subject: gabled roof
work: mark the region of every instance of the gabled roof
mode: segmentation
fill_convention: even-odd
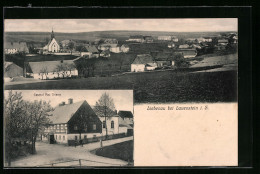
[[[51,61],[35,62],[28,62],[29,65],[31,69],[32,74],[33,73],[41,73],[44,68],[47,72],[55,72],[57,68],[58,65],[67,64],[67,65],[71,65],[71,64],[75,66],[74,61],[72,60],[65,60],[61,61]]]
[[[84,100],[82,101],[70,104],[67,104],[63,106],[59,106],[54,109],[55,110],[51,112],[48,114],[53,115],[49,117],[51,122],[54,124],[65,123],[67,123],[78,110],[83,103],[87,101]]]
[[[4,44],[4,48],[7,49],[16,49],[20,51],[27,51],[28,49],[26,42],[5,42]]]
[[[137,55],[137,56],[132,64],[142,64],[153,63],[154,61],[153,57],[149,54],[140,54],[142,55]]]
[[[88,46],[84,47],[86,48],[88,52],[94,53],[98,53],[98,51],[96,47],[94,46]]]
[[[119,116],[123,118],[133,118],[133,115],[131,111],[121,111],[121,109],[118,113]]]

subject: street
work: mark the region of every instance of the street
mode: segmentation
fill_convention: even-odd
[[[117,159],[112,159],[99,156],[90,153],[90,151],[95,149],[100,148],[100,142],[86,144],[82,147],[83,146],[77,146],[76,148],[73,146],[69,146],[57,144],[49,144],[42,142],[36,142],[36,148],[37,154],[28,156],[17,160],[12,162],[11,167],[52,167],[52,163],[54,167],[62,166],[66,167],[71,166],[79,166],[79,158],[80,160],[81,166],[85,167],[90,166],[126,166],[128,162]],[[133,137],[122,138],[118,139],[103,141],[103,147],[108,146],[126,141],[133,140]]]

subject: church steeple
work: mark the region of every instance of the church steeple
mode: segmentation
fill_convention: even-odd
[[[53,30],[53,27],[52,29],[51,40],[54,38],[55,38]]]

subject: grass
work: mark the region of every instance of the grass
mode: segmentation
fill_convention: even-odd
[[[169,71],[162,71],[160,72],[132,73],[123,75],[108,77],[98,77],[75,79],[67,79],[56,81],[45,81],[37,83],[33,83],[21,84],[5,86],[5,89],[134,89],[134,99],[136,103],[155,102],[230,102],[237,101],[237,71],[206,72],[191,73],[187,72]]]
[[[92,151],[92,153],[95,153],[96,155],[110,158],[115,159],[120,159],[126,161],[133,162],[133,141],[131,140],[132,141],[128,141],[121,143],[120,143],[105,147]]]

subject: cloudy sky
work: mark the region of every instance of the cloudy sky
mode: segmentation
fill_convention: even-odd
[[[96,105],[95,104],[104,92],[108,93],[111,98],[113,98],[115,106],[117,110],[128,110],[133,112],[133,94],[132,90],[20,90],[16,92],[22,92],[23,99],[27,101],[41,100],[50,101],[51,107],[55,107],[60,103],[64,101],[67,105],[69,98],[73,98],[73,102],[77,102],[80,101],[85,100],[92,106]],[[33,94],[41,94],[43,93],[47,93],[51,95],[51,96],[36,96]],[[8,98],[8,91],[5,91],[4,95]],[[52,93],[53,94],[61,94],[61,96],[52,96]],[[14,89],[13,93],[17,91],[15,90]]]
[[[46,32],[50,32],[51,29],[54,28],[55,32],[65,32],[69,33],[82,32],[96,31],[117,30],[133,30],[156,31],[186,32],[212,31],[237,31],[237,18],[194,18],[192,19],[9,19],[5,20],[4,25],[5,31],[17,31]]]

